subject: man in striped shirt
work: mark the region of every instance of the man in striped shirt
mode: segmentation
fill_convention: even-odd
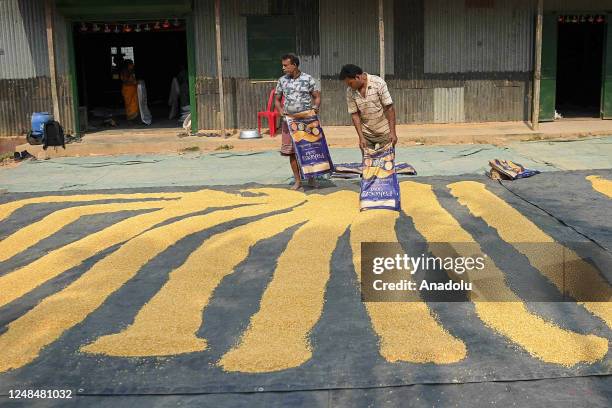
[[[387,85],[383,79],[377,76],[366,73],[359,67],[351,63],[342,67],[339,78],[345,82],[347,86],[346,95],[348,110],[359,137],[359,145],[361,149],[381,147],[391,142],[394,146],[397,142],[395,113],[392,99],[389,93]]]

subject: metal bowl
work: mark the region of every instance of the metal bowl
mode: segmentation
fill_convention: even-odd
[[[253,139],[262,138],[262,137],[257,130],[242,130],[240,133],[239,139]]]

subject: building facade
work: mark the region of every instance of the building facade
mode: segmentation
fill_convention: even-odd
[[[251,128],[256,126],[257,111],[261,111],[280,71],[279,52],[293,51],[301,58],[301,69],[316,78],[322,89],[322,120],[328,125],[346,125],[351,123],[346,109],[344,84],[336,79],[342,64],[355,63],[367,72],[379,75],[382,67],[394,100],[399,123],[447,123],[501,121],[529,121],[532,116],[536,46],[537,0],[381,0],[313,0],[221,0],[219,24],[225,124],[227,128]],[[69,134],[79,131],[79,106],[83,106],[82,84],[75,55],[79,54],[75,33],[79,24],[126,22],[181,19],[186,25],[186,43],[192,112],[196,117],[195,127],[200,129],[220,128],[219,92],[215,0],[133,0],[128,6],[117,0],[57,0],[48,2],[35,0],[0,0],[0,135],[17,135],[27,132],[31,112],[53,110],[52,81],[56,84],[60,120]],[[556,66],[564,51],[562,23],[592,19],[602,27],[601,58],[593,49],[594,61],[600,58],[601,117],[612,116],[612,63],[611,4],[609,0],[543,0],[542,79],[542,120],[552,119],[549,111],[555,111],[562,65]],[[52,20],[54,56],[49,58],[47,33]],[[55,80],[51,81],[50,63],[55,65]]]

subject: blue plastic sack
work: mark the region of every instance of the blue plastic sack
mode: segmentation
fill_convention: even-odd
[[[305,115],[301,117],[291,117],[287,116],[287,122],[302,176],[308,178],[317,176],[332,172],[333,165],[328,147],[323,130],[320,125],[319,117],[313,111],[313,115]]]
[[[349,178],[361,176],[363,169],[363,163],[340,163],[338,164],[334,164],[334,171],[332,176],[340,178]],[[401,163],[395,162],[395,171],[398,176],[403,175],[417,175],[417,173],[413,166],[407,163],[399,162]]]
[[[400,211],[400,192],[398,180],[395,168],[395,152],[392,144],[389,144],[377,150],[364,148],[362,179],[361,178],[360,207],[361,211],[373,209],[386,209]]]

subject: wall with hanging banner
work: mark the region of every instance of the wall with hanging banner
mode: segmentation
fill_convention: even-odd
[[[75,19],[109,18],[134,19],[161,17],[182,17],[192,11],[191,0],[132,0],[128,1],[122,0],[56,0],[56,6],[58,11],[68,18]]]
[[[544,0],[544,11],[554,11],[559,12],[574,11],[580,10],[584,12],[588,11],[593,12],[597,11],[601,12],[610,9],[610,0]]]
[[[93,34],[97,33],[102,34],[136,33],[185,31],[185,22],[176,18],[174,19],[138,20],[111,21],[107,20],[94,21],[96,20],[80,21],[77,25],[77,29],[79,33],[86,34],[90,33]]]

